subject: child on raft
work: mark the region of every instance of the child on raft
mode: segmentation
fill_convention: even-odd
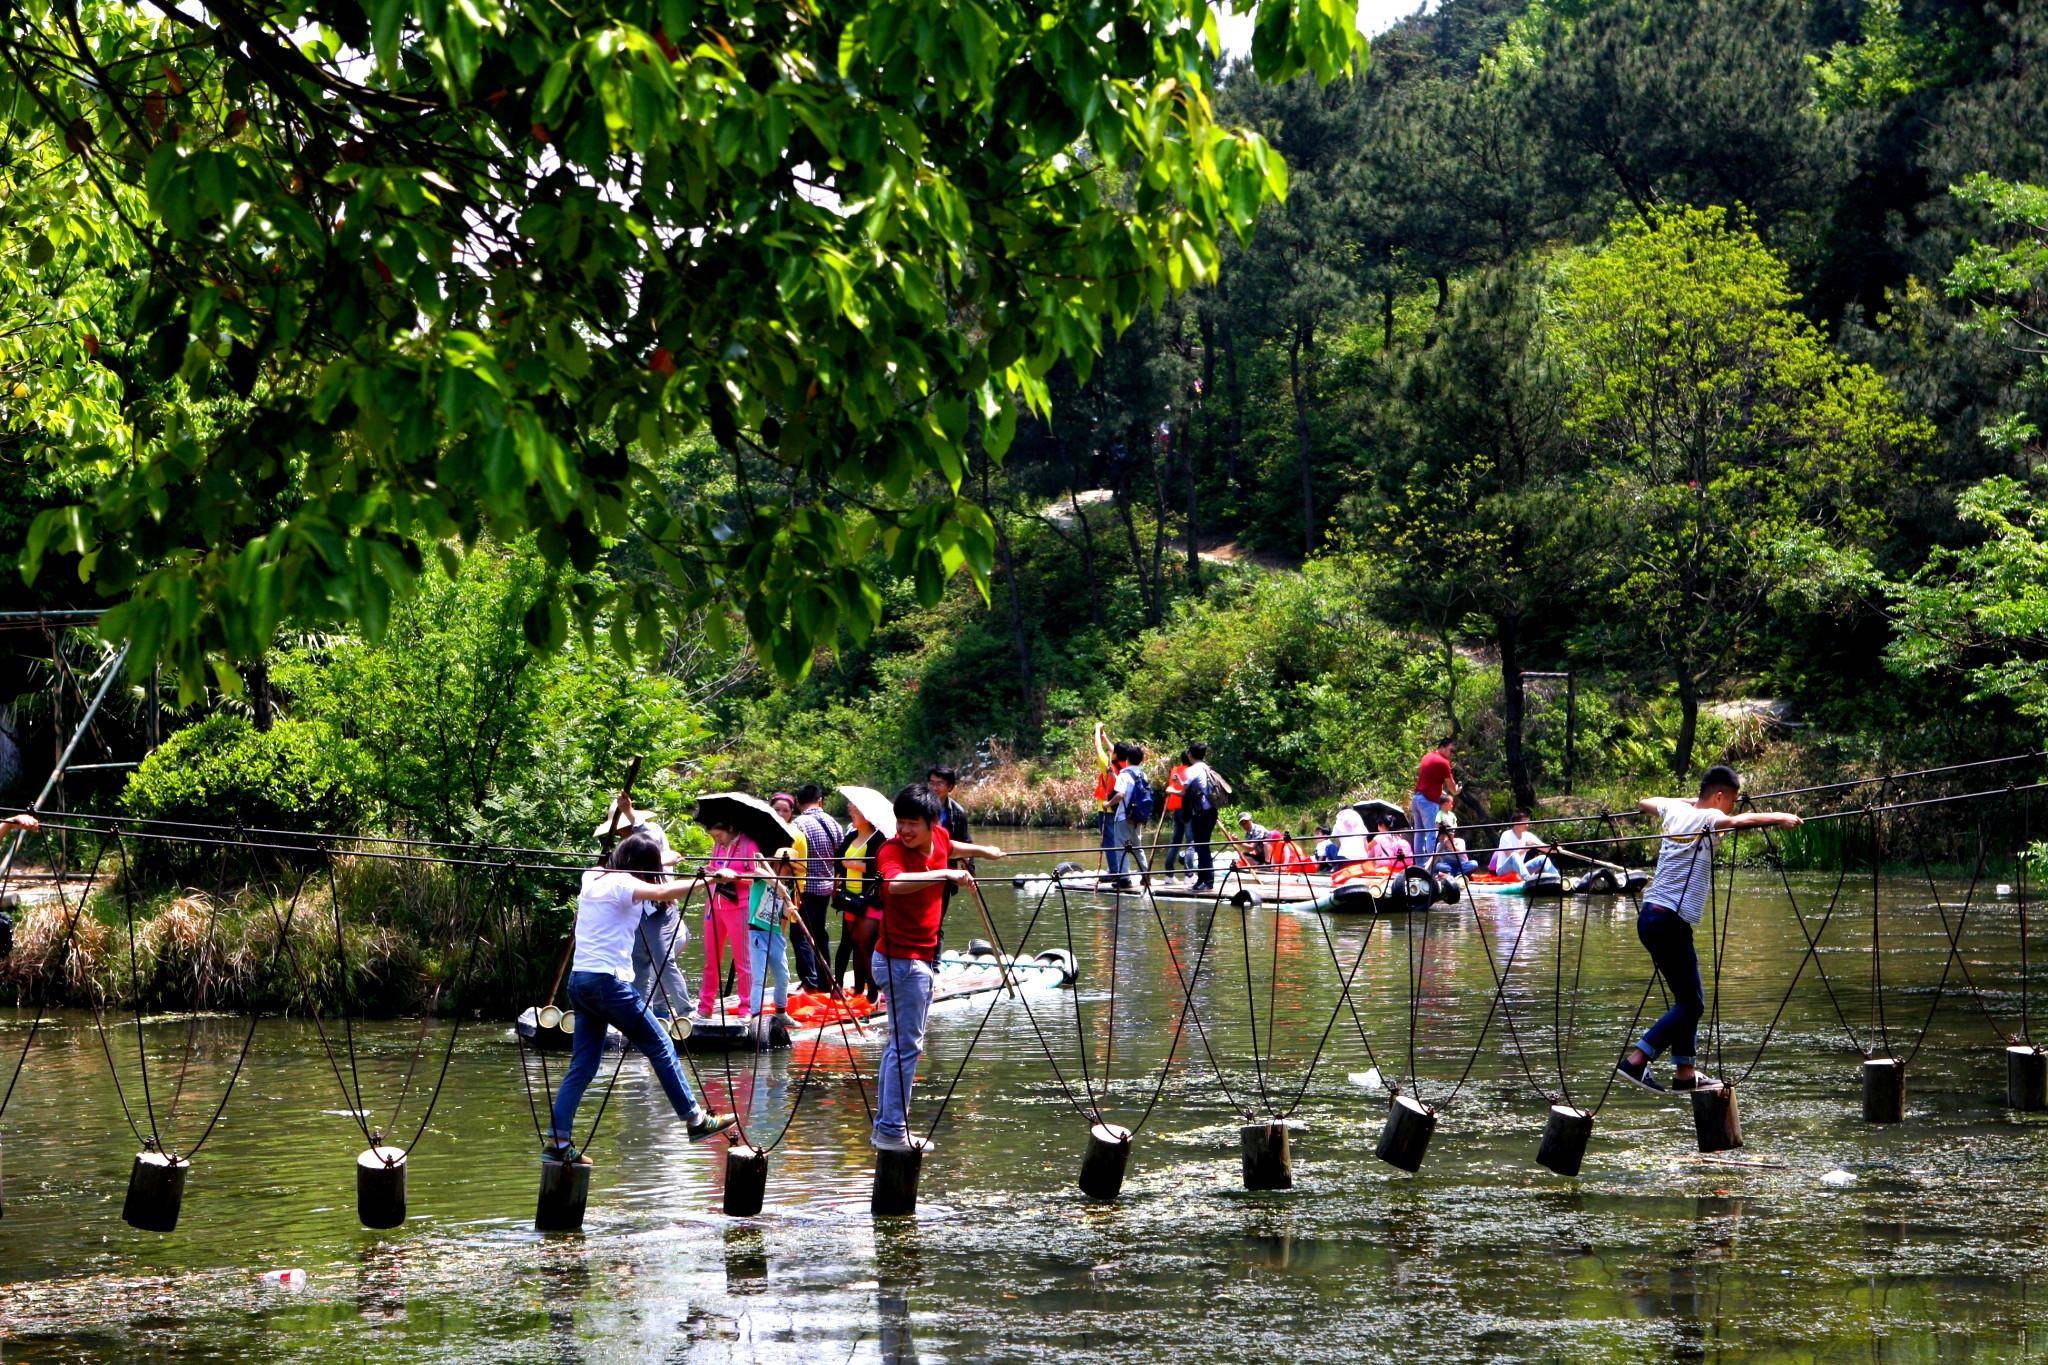
[[[733,1125],[734,1115],[707,1111],[693,1095],[667,1031],[633,986],[633,944],[644,923],[643,903],[679,901],[697,884],[693,879],[661,883],[662,855],[659,842],[637,830],[622,840],[602,863],[584,873],[578,896],[572,965],[567,981],[567,998],[579,1014],[570,1064],[555,1097],[544,1156],[563,1161],[587,1161],[572,1146],[575,1114],[601,1063],[608,1024],[616,1027],[647,1057],[676,1114],[685,1121],[690,1141],[704,1140]]]
[[[916,784],[902,789],[892,804],[897,823],[897,834],[883,844],[877,856],[883,913],[878,941],[872,959],[872,975],[885,995],[888,1011],[872,1137],[875,1149],[901,1152],[928,1149],[929,1140],[909,1135],[907,1114],[915,1071],[921,1057],[935,976],[944,891],[972,886],[975,877],[967,868],[948,866],[954,858],[1003,858],[1001,848],[951,840],[941,821],[945,805],[928,785]]]
[[[1733,768],[1716,764],[1703,774],[1697,799],[1645,797],[1638,807],[1661,822],[1661,839],[1655,873],[1643,896],[1636,929],[1671,997],[1670,1007],[1621,1058],[1616,1069],[1622,1078],[1650,1092],[1712,1090],[1723,1083],[1696,1070],[1697,1028],[1706,1006],[1692,930],[1699,924],[1712,889],[1712,850],[1720,837],[1736,830],[1764,827],[1795,828],[1802,822],[1796,814],[1777,812],[1733,813],[1740,797],[1740,778]],[[1650,1064],[1668,1048],[1675,1069],[1668,1088],[1651,1075]]]

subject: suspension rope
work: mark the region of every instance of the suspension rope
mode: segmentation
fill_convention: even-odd
[[[53,880],[61,914],[68,912],[65,930],[56,951],[45,963],[54,962],[61,967],[65,963],[79,920],[83,915],[105,851],[105,844],[102,840],[96,846],[94,858],[75,908],[70,905],[65,894],[61,872]],[[23,1071],[31,1048],[48,1009],[49,993],[47,989],[38,993],[36,1010],[4,1093],[0,1095],[0,1117],[4,1113]],[[5,891],[5,879],[0,877],[0,893]]]

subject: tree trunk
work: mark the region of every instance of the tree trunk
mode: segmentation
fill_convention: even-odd
[[[275,715],[274,697],[266,662],[260,661],[247,667],[244,674],[246,688],[251,703],[253,724],[258,732],[268,732],[273,726]]]
[[[1226,484],[1234,501],[1241,507],[1243,500],[1240,460],[1243,435],[1243,392],[1233,331],[1227,322],[1219,330],[1225,369],[1225,380],[1230,413],[1225,435],[1225,466]]]
[[[1519,653],[1519,613],[1503,612],[1494,616],[1496,646],[1499,654],[1502,685],[1505,765],[1516,805],[1523,808],[1533,807],[1535,796],[1524,749],[1525,697]]]
[[[1677,673],[1677,688],[1681,711],[1681,724],[1673,759],[1673,774],[1682,781],[1689,776],[1693,762],[1693,752],[1696,740],[1700,698],[1698,680],[1689,669],[1680,668]]]
[[[1182,458],[1185,483],[1185,537],[1190,587],[1194,597],[1201,598],[1205,592],[1199,551],[1197,446],[1185,439],[1185,423],[1182,436],[1176,443]],[[1203,349],[1201,388],[1192,416],[1199,414],[1200,452],[1213,467],[1214,420],[1205,405],[1214,392],[1215,354],[1213,322],[1205,314],[1198,314]]]
[[[1005,582],[1011,641],[1017,664],[1018,682],[1026,706],[1032,732],[1027,741],[1035,745],[1044,722],[1042,703],[1036,689],[1029,639],[1025,627],[1021,600],[1004,511],[993,503],[990,493],[989,459],[984,453],[982,460],[982,503],[990,518],[995,534],[998,567]]]
[[[1163,623],[1166,592],[1163,560],[1167,534],[1168,516],[1166,484],[1166,465],[1171,453],[1171,446],[1160,447],[1172,438],[1162,432],[1155,432],[1149,464],[1151,469],[1155,520],[1150,568],[1152,584],[1152,607],[1150,623],[1155,628]]]
[[[1290,390],[1294,401],[1298,462],[1300,475],[1305,557],[1313,554],[1316,547],[1315,471],[1313,466],[1309,414],[1312,401],[1313,326],[1309,324],[1296,327],[1288,346]]]

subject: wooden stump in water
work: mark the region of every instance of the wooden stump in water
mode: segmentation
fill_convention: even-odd
[[[927,1147],[921,1139],[911,1138],[912,1145],[909,1151],[877,1150],[870,1212],[876,1217],[894,1217],[914,1214],[922,1159]]]
[[[401,1148],[379,1145],[361,1151],[356,1161],[358,1217],[364,1228],[385,1229],[401,1226],[407,1217],[407,1155]]]
[[[2048,1108],[2048,1052],[2031,1044],[2012,1045],[2006,1049],[2007,1091],[2007,1106],[2019,1112],[2040,1112]]]
[[[123,1220],[136,1229],[166,1233],[174,1231],[179,1221],[189,1162],[155,1150],[145,1150],[135,1157],[122,1213]]]
[[[727,1148],[723,1210],[730,1217],[754,1217],[763,1210],[768,1169],[768,1154],[766,1150],[753,1146],[734,1145]]]
[[[581,1160],[566,1162],[544,1156],[540,1162],[541,1174],[535,1221],[536,1230],[543,1232],[580,1232],[584,1221],[592,1168],[588,1162]]]
[[[1397,1095],[1391,1103],[1389,1113],[1376,1149],[1377,1158],[1410,1174],[1419,1171],[1437,1122],[1436,1112],[1410,1095]]]
[[[1130,1131],[1117,1125],[1097,1124],[1092,1126],[1078,1181],[1080,1190],[1091,1199],[1103,1202],[1113,1201],[1118,1197],[1127,1172],[1132,1140]]]
[[[1580,1173],[1593,1126],[1593,1115],[1588,1111],[1564,1104],[1554,1104],[1549,1109],[1548,1120],[1537,1158],[1539,1164],[1562,1176],[1577,1177]]]
[[[1698,1149],[1703,1154],[1740,1149],[1743,1143],[1734,1087],[1724,1085],[1691,1092],[1691,1097]]]
[[[1903,1121],[1905,1101],[1905,1066],[1903,1060],[1896,1058],[1871,1058],[1865,1060],[1862,1070],[1863,1082],[1862,1116],[1867,1124],[1895,1124]]]
[[[1259,1191],[1291,1189],[1293,1184],[1288,1126],[1282,1121],[1276,1119],[1244,1125],[1241,1129],[1242,1173],[1244,1187],[1249,1191]]]

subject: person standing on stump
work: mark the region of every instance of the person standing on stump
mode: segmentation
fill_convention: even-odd
[[[601,864],[584,873],[577,902],[572,967],[567,980],[567,997],[580,1018],[573,1034],[571,1061],[554,1099],[544,1156],[563,1162],[584,1161],[572,1145],[576,1111],[601,1062],[608,1024],[617,1027],[648,1059],[676,1114],[686,1123],[690,1141],[702,1141],[733,1125],[734,1115],[707,1111],[692,1092],[668,1033],[633,986],[632,946],[645,921],[644,904],[674,902],[690,892],[692,880],[662,882],[662,846],[644,831],[628,834]]]
[[[822,807],[823,789],[816,783],[806,783],[795,792],[796,819],[793,823],[810,854],[802,865],[801,891],[798,904],[803,930],[793,935],[796,965],[804,989],[815,992],[827,991],[834,983],[827,916],[838,881],[835,857],[845,837],[840,824]]]
[[[944,826],[945,801],[927,784],[906,786],[892,802],[898,833],[883,844],[877,856],[883,913],[871,971],[886,1000],[885,1038],[871,1140],[877,1151],[923,1150],[929,1143],[909,1135],[907,1115],[916,1068],[921,1057],[935,976],[945,891],[973,885],[973,872],[951,865],[955,858],[1003,858],[1001,848],[954,841]]]
[[[1616,1069],[1621,1077],[1646,1090],[1687,1092],[1717,1088],[1723,1083],[1696,1071],[1697,1029],[1706,1007],[1693,931],[1701,920],[1712,891],[1712,850],[1720,837],[1736,830],[1764,827],[1796,828],[1802,822],[1796,814],[1773,812],[1733,813],[1740,796],[1740,777],[1731,767],[1716,764],[1703,775],[1697,799],[1645,797],[1639,809],[1661,821],[1661,839],[1655,873],[1644,893],[1636,932],[1670,993],[1671,1005],[1621,1058]],[[1674,1071],[1669,1088],[1657,1081],[1648,1068],[1666,1049],[1671,1052]]]

